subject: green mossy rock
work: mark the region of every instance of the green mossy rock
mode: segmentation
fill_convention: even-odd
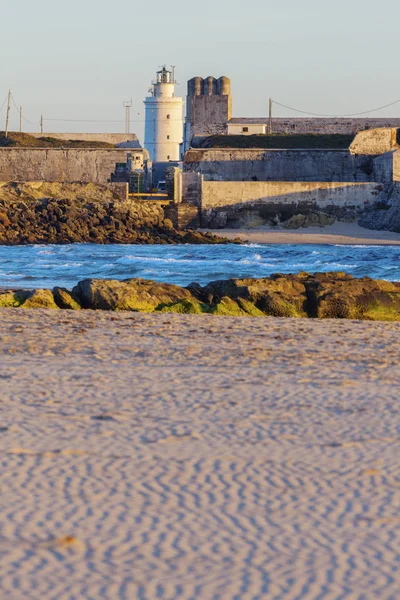
[[[54,297],[51,290],[43,289],[38,289],[29,294],[26,300],[22,303],[22,308],[36,308],[55,309],[59,308],[55,302]]]
[[[226,316],[249,316],[249,314],[239,306],[237,302],[228,297],[223,297],[215,306],[211,307],[210,312],[215,315]]]
[[[242,298],[238,298],[237,303],[242,310],[247,314],[250,316],[257,317],[265,317],[266,315],[258,308],[251,302]]]
[[[83,308],[110,310],[127,310],[141,312],[154,312],[160,306],[166,306],[185,301],[196,302],[196,300],[188,290],[175,285],[139,279],[130,279],[122,281],[112,280],[88,279],[80,282],[73,288],[72,292],[80,301]]]
[[[204,310],[207,308],[198,301],[194,299],[192,300],[184,300],[167,305],[163,305],[159,306],[156,310],[160,312],[164,312],[184,314],[201,314],[204,312],[208,312],[208,310]]]
[[[239,299],[247,301],[254,305],[262,314],[266,315],[284,317],[306,317],[307,291],[303,280],[293,275],[278,275],[269,278],[257,279],[239,279],[223,280],[212,282],[203,288],[189,287],[192,292],[201,300],[213,305],[217,303],[224,297],[228,297],[238,301]]]
[[[314,309],[315,314],[310,315],[320,318],[332,318],[374,320],[400,320],[400,284],[368,278],[355,279],[351,276],[343,273],[316,274],[308,280],[310,303],[310,310]]]
[[[65,288],[55,287],[53,290],[54,299],[59,308],[64,309],[81,310],[81,305],[78,299],[69,291]]]
[[[23,291],[8,291],[0,293],[0,307],[17,307],[21,306],[29,295],[29,292]]]
[[[187,288],[169,284],[139,279],[129,279],[124,281],[93,279],[81,281],[71,292],[63,288],[54,288],[53,292],[41,289],[35,291],[9,290],[0,291],[0,307],[49,308],[77,309],[127,310],[139,312],[165,312],[185,314],[210,313],[216,315],[262,317],[260,316],[357,319],[378,321],[400,321],[400,282],[391,282],[371,279],[367,277],[358,279],[344,273],[300,273],[296,275],[274,275],[268,278],[216,281],[202,287],[198,284],[192,284]]]

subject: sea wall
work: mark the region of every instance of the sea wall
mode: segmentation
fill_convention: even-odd
[[[71,182],[95,183],[104,184],[110,182],[111,176],[115,169],[117,163],[124,163],[127,159],[127,149],[87,149],[39,148],[23,148],[7,147],[0,149],[0,181],[15,181],[24,182],[28,181]],[[146,152],[138,148],[137,152]]]
[[[183,171],[201,173],[207,181],[243,181],[330,182],[367,182],[382,181],[383,176],[388,182],[393,181],[393,153],[388,153],[384,170],[380,165],[378,180],[375,170],[375,157],[355,155],[346,150],[288,150],[242,149],[230,148],[225,149],[211,148],[207,149],[191,149],[185,153]]]
[[[266,224],[270,219],[277,219],[285,221],[298,214],[305,214],[313,212],[321,212],[333,217],[344,218],[354,217],[367,209],[384,196],[382,184],[374,183],[348,182],[344,183],[336,182],[284,182],[280,181],[270,182],[219,182],[203,180],[201,187],[201,227],[229,227]]]

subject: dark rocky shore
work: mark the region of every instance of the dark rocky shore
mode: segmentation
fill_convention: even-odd
[[[145,202],[128,205],[117,201],[105,203],[88,202],[81,205],[76,201],[67,199],[61,200],[48,199],[33,203],[15,202],[6,208],[0,204],[0,245],[47,244],[65,244],[77,242],[147,244],[201,244],[232,243],[227,239],[216,235],[188,230],[180,231],[175,229],[170,219],[165,219],[163,209],[150,203],[146,206]]]
[[[34,184],[11,183],[0,187],[0,245],[49,244],[65,244],[77,242],[87,242],[103,244],[114,243],[145,244],[208,244],[231,243],[233,242],[221,236],[189,230],[176,230],[169,219],[165,218],[164,210],[160,203],[148,201],[119,200],[108,187],[91,184],[63,184],[39,182],[36,188]]]
[[[0,290],[0,307],[46,308],[61,309],[94,309],[118,311],[125,310],[140,312],[170,312],[190,314],[208,313],[217,315],[328,318],[338,318],[393,321],[400,321],[400,282],[389,282],[367,278],[357,279],[343,273],[301,273],[297,275],[284,275],[278,274],[262,279],[237,279],[214,281],[203,287],[194,283],[185,288],[174,285],[140,279],[116,280],[86,279],[80,282],[71,290],[57,287],[52,290]]]

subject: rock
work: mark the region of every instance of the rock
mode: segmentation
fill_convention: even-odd
[[[326,274],[317,274],[307,282],[309,297],[309,315],[321,318],[338,318],[372,320],[393,321],[400,321],[400,283],[395,283],[370,279],[371,278],[354,279],[349,275],[342,273],[333,274],[329,273]]]
[[[0,307],[18,307],[22,305],[30,293],[28,291],[24,291],[6,291],[0,292]]]
[[[317,273],[313,275],[303,272],[296,275],[276,274],[268,278],[252,279],[235,279],[215,281],[203,287],[195,283],[186,288],[174,285],[139,279],[130,279],[122,281],[112,280],[89,279],[79,282],[71,292],[62,288],[54,288],[54,295],[50,290],[22,291],[6,290],[0,293],[0,307],[49,308],[79,308],[111,310],[128,310],[142,312],[172,312],[184,314],[210,313],[214,315],[299,317],[320,318],[340,318],[389,321],[400,321],[400,282],[381,281],[368,278],[356,279],[344,273]]]
[[[59,308],[65,309],[78,310],[82,308],[80,303],[77,297],[76,297],[69,291],[66,288],[57,287],[53,288],[53,293],[54,299]]]
[[[23,308],[36,308],[57,309],[59,308],[55,302],[54,297],[51,291],[46,289],[39,289],[30,293],[22,305]]]
[[[167,218],[166,217],[163,221],[162,225],[165,229],[169,230],[173,230],[175,229],[171,220]]]
[[[301,317],[306,316],[307,293],[303,281],[295,276],[274,275],[269,278],[255,279],[238,279],[224,280],[212,282],[199,290],[191,287],[191,292],[204,301],[211,304],[226,296],[236,300],[240,298],[249,301],[261,312],[266,315],[288,317]]]
[[[226,296],[224,296],[212,307],[210,312],[215,315],[226,316],[248,316],[248,313],[240,307],[236,301]]]
[[[169,304],[162,305],[158,306],[156,310],[162,312],[167,312],[183,314],[200,314],[205,312],[204,307],[200,302],[195,299],[190,300],[183,300]]]
[[[312,212],[305,214],[300,214],[294,215],[286,221],[281,223],[282,227],[289,229],[297,229],[303,227],[323,227],[331,225],[335,222],[335,218],[332,217],[324,213],[318,212]]]
[[[157,204],[131,200],[123,201],[109,201],[112,195],[106,187],[83,184],[43,184],[36,188],[31,184],[7,184],[0,187],[0,244],[65,243],[79,242],[148,244],[153,243],[231,243],[215,235],[189,231],[178,232],[170,219],[166,218],[163,207]],[[42,197],[45,192],[50,195]]]
[[[152,312],[168,305],[183,301],[196,302],[196,300],[188,290],[175,285],[139,279],[130,279],[122,281],[112,280],[88,279],[80,282],[71,292],[80,299],[82,307],[107,310],[128,310],[144,312]]]

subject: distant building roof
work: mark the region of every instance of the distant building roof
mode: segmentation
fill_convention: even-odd
[[[400,122],[400,118],[386,117],[364,117],[360,118],[344,117],[277,117],[273,116],[273,121],[283,122],[286,121],[302,123],[300,122],[316,122],[320,123],[329,122],[338,122],[340,123],[349,122],[362,123],[360,122],[385,123],[393,123],[396,127]],[[269,122],[269,117],[234,117],[229,120],[227,124],[265,124]]]
[[[268,122],[268,117],[262,117],[260,118],[231,118],[228,123],[229,124],[264,124]]]

